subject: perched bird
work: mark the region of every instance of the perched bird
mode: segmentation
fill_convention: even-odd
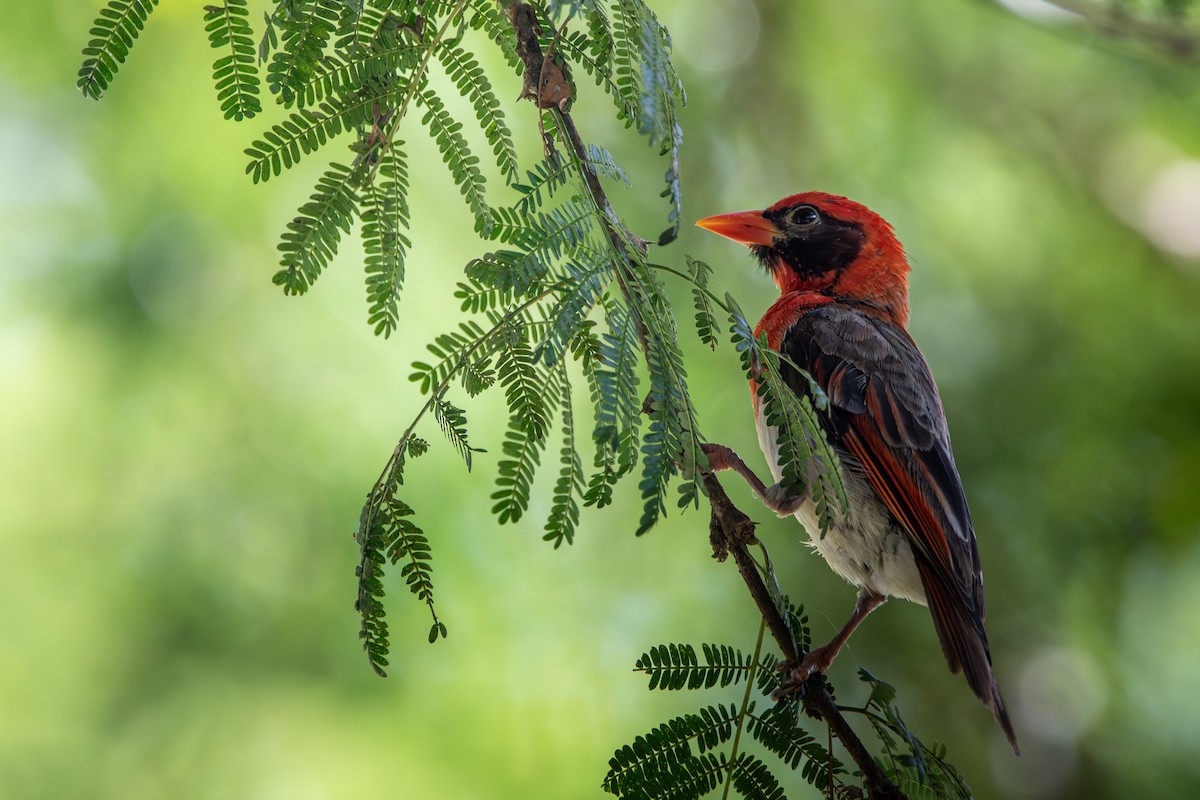
[[[818,413],[825,433],[840,460],[849,509],[821,536],[812,497],[785,497],[778,483],[768,489],[732,451],[719,445],[706,447],[712,469],[735,468],[779,515],[794,514],[808,532],[812,545],[837,573],[860,588],[853,616],[828,645],[812,650],[792,673],[797,682],[826,671],[850,635],[872,610],[894,595],[929,607],[950,671],[963,671],[972,690],[991,710],[1016,752],[1016,737],[994,674],[984,623],[983,576],[971,516],[955,462],[940,398],[927,364],[908,332],[908,261],[889,223],[860,203],[817,191],[786,197],[765,210],[716,215],[695,224],[746,246],[773,278],[782,294],[758,323],[756,334],[766,333],[768,346],[783,355],[781,373],[788,386],[799,395],[810,392],[810,382],[788,362],[807,371],[828,397],[828,406]],[[752,391],[759,441],[777,482],[781,478],[775,429],[765,423],[757,393]]]

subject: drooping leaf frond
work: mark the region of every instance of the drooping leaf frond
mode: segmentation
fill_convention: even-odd
[[[676,325],[663,287],[645,265],[635,258],[630,262],[636,266],[629,274],[633,295],[639,296],[645,331],[645,359],[649,380],[647,399],[650,423],[643,441],[643,474],[639,486],[642,492],[643,512],[638,529],[638,534],[645,533],[666,511],[664,498],[668,481],[678,473],[685,477],[678,505],[684,507],[697,500],[701,492],[698,465],[706,463],[702,454],[697,415],[688,390],[682,352],[678,346]]]
[[[271,92],[278,95],[285,105],[291,105],[316,73],[330,37],[337,28],[340,2],[336,0],[291,0],[281,6],[287,12],[279,16],[277,23],[281,30],[282,47],[276,50],[268,67],[267,82]]]
[[[361,179],[361,169],[332,163],[320,179],[310,200],[300,208],[297,216],[289,225],[278,246],[281,255],[281,269],[274,275],[273,282],[283,287],[286,294],[303,294],[328,265],[337,249],[342,233],[348,234],[358,212],[358,184]]]
[[[500,336],[500,347],[497,362],[498,379],[504,390],[509,410],[517,427],[534,439],[543,439],[548,429],[548,397],[545,376],[537,369],[527,337],[527,332],[520,325],[513,325]]]
[[[706,707],[696,714],[690,714],[675,718],[661,725],[616,751],[609,763],[610,769],[603,782],[604,790],[618,797],[700,797],[715,788],[723,778],[726,765],[723,753],[719,759],[710,751],[733,736],[737,708],[731,705]],[[693,744],[698,754],[693,754]]]
[[[397,564],[404,561],[401,573],[411,593],[428,606],[433,620],[428,636],[430,642],[447,635],[447,628],[438,618],[434,605],[430,546],[426,534],[410,519],[414,510],[397,495],[402,484],[406,458],[420,456],[427,446],[423,440],[414,438],[399,445],[381,480],[372,490],[364,507],[355,536],[360,548],[360,560],[357,568],[358,596],[355,605],[362,619],[360,637],[372,668],[383,677],[388,663],[389,643],[382,599],[385,593],[381,579],[385,563]]]
[[[443,40],[436,47],[436,54],[448,75],[463,95],[471,100],[478,121],[493,151],[498,168],[510,183],[518,176],[516,152],[500,104],[482,67],[468,52]]]
[[[563,442],[560,457],[560,472],[553,491],[551,511],[545,526],[543,539],[552,542],[555,548],[573,543],[575,530],[579,522],[580,510],[578,500],[585,490],[583,466],[576,438],[571,393],[570,378],[567,374],[567,361],[561,361],[556,371],[562,395]]]
[[[667,187],[662,194],[670,200],[669,227],[660,234],[657,242],[663,246],[674,240],[680,231],[681,193],[679,179],[679,155],[682,142],[682,128],[678,121],[678,106],[686,102],[681,83],[670,60],[670,36],[643,0],[617,0],[612,29],[614,47],[613,58],[617,106],[623,113],[630,114],[638,129],[671,160],[665,176]]]
[[[76,85],[86,97],[98,99],[104,94],[119,68],[123,64],[153,9],[157,6],[158,0],[111,0],[97,15],[90,32],[92,38],[82,52],[85,58],[79,71]]]
[[[599,363],[594,366],[592,394],[595,422],[593,437],[597,449],[595,466],[602,469],[605,477],[598,482],[593,478],[586,497],[588,505],[604,505],[601,501],[610,494],[612,482],[631,471],[636,464],[639,450],[641,417],[640,381],[637,367],[640,359],[637,323],[628,308],[611,300],[605,305],[609,331],[601,336]]]
[[[260,84],[256,60],[256,53],[245,0],[226,0],[221,6],[206,6],[204,18],[211,46],[222,53],[213,64],[213,76],[221,109],[225,118],[240,121],[261,112],[262,108],[258,95]]]
[[[409,226],[409,209],[407,199],[409,189],[406,159],[400,148],[401,141],[389,146],[382,157],[382,164],[374,181],[363,190],[362,235],[366,257],[366,283],[369,306],[369,320],[377,335],[390,336],[398,324],[398,304],[405,273],[405,255],[411,243],[405,233]]]
[[[783,381],[779,354],[767,347],[765,337],[756,336],[733,298],[727,294],[726,302],[731,311],[733,341],[748,377],[755,381],[766,423],[776,429],[783,484],[789,495],[802,496],[806,491],[810,493],[815,506],[822,535],[833,525],[836,513],[845,513],[848,504],[837,457],[827,441],[808,395],[798,395]],[[837,505],[836,510],[830,503],[831,498]]]
[[[486,452],[478,448],[472,447],[468,441],[465,412],[451,403],[439,397],[434,397],[432,401],[436,421],[446,437],[464,460],[469,472],[472,465],[472,455],[477,452]]]
[[[439,97],[428,89],[418,93],[419,103],[427,110],[421,121],[429,130],[453,178],[475,217],[476,232],[486,236],[490,229],[491,219],[485,193],[485,180],[479,168],[479,159],[472,152],[462,132],[462,124],[452,117]]]
[[[545,437],[535,437],[519,423],[518,417],[513,416],[501,450],[506,457],[498,463],[497,490],[491,495],[495,503],[492,510],[501,524],[519,521],[528,508],[533,480],[546,444]]]

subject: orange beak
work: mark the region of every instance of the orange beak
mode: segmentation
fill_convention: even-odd
[[[710,216],[697,221],[697,226],[721,235],[747,247],[756,245],[769,246],[774,243],[774,238],[778,230],[775,225],[764,217],[761,211],[755,210]]]

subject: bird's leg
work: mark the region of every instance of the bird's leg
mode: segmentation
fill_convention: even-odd
[[[743,477],[762,502],[770,509],[780,516],[790,516],[800,507],[806,498],[789,495],[784,491],[781,484],[775,484],[769,487],[757,476],[731,448],[718,444],[706,443],[701,446],[708,459],[711,471],[733,470]]]
[[[805,654],[798,665],[793,662],[784,662],[779,665],[780,670],[788,673],[772,696],[776,701],[789,694],[815,673],[825,673],[853,632],[872,611],[887,600],[886,596],[874,592],[864,587],[859,591],[855,608],[850,618],[830,642],[823,646],[815,648]]]

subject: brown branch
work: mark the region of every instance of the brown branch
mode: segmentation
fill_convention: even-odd
[[[1193,61],[1200,52],[1200,32],[1190,27],[1182,20],[1155,20],[1117,4],[1109,2],[1094,2],[1090,0],[1047,0],[1050,4],[1079,17],[1090,26],[1107,35],[1142,40],[1159,47],[1172,56],[1184,60]]]
[[[582,171],[589,194],[604,218],[604,228],[615,253],[624,253],[627,241],[645,252],[649,242],[633,234],[617,217],[597,176],[586,165],[586,149],[571,115],[566,109],[571,98],[570,85],[553,53],[542,53],[539,27],[534,9],[525,3],[499,0],[516,35],[518,54],[524,65],[524,86],[520,97],[531,99],[539,109],[552,109],[577,159],[584,165]],[[742,578],[785,657],[793,661],[799,658],[790,628],[776,606],[746,546],[757,541],[754,535],[755,523],[730,501],[721,484],[711,472],[704,471],[703,478],[712,510],[710,540],[717,558],[722,561],[731,554]],[[888,778],[842,715],[822,681],[810,680],[800,701],[809,715],[824,721],[865,776],[868,797],[874,800],[902,800],[906,797]],[[622,271],[630,266],[626,263],[617,266],[616,276],[620,288],[631,308],[637,309]],[[638,316],[638,329],[644,352],[647,347],[645,325]]]
[[[704,482],[712,509],[710,536],[716,558],[721,561],[732,555],[742,578],[786,660],[797,661],[800,657],[790,628],[776,605],[755,563],[745,548],[757,542],[754,532],[755,524],[729,500],[721,484],[714,474],[705,471]],[[800,700],[809,715],[825,722],[864,775],[868,797],[877,800],[900,800],[906,796],[886,775],[841,713],[822,680],[812,679],[806,682]]]
[[[520,97],[532,99],[539,108],[552,108],[561,129],[566,136],[577,159],[585,165],[582,171],[590,195],[602,215],[605,232],[615,253],[624,253],[628,241],[645,253],[649,243],[623,225],[615,213],[595,172],[586,166],[587,156],[584,144],[567,106],[570,99],[570,86],[554,54],[542,52],[540,44],[541,31],[533,8],[527,4],[515,2],[505,8],[505,13],[516,33],[516,50],[524,65],[524,86]],[[627,262],[615,270],[618,285],[630,307],[636,309],[628,284],[622,272],[630,266]],[[641,317],[635,313],[638,333],[644,353],[648,354],[647,329]],[[561,84],[567,87],[565,96],[558,91],[546,89]]]

